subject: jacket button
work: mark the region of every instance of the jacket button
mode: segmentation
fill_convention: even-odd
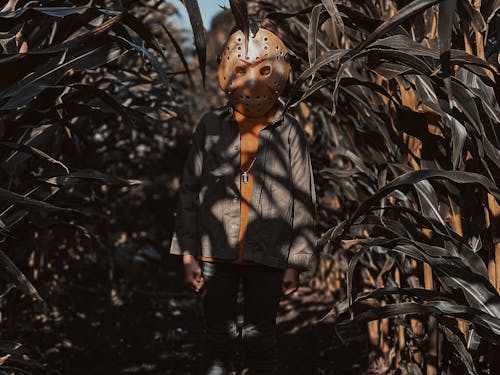
[[[237,146],[236,144],[234,147],[234,150],[238,150],[239,148],[238,144]]]

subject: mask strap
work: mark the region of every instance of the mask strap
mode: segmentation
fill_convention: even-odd
[[[292,51],[288,49],[284,56],[285,62],[286,60],[289,64],[293,58],[295,60],[293,61],[298,61],[299,59],[296,54]]]

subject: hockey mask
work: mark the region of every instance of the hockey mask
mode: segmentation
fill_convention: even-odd
[[[247,52],[245,56],[245,37],[243,31],[238,31],[232,34],[223,46],[218,72],[219,84],[228,96],[235,109],[246,116],[251,117],[259,117],[264,115],[273,107],[284,90],[289,77],[290,65],[286,58],[287,50],[282,41],[273,33],[260,27],[255,34],[250,33]]]

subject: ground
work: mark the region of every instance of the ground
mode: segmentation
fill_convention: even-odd
[[[32,368],[26,368],[36,374],[58,375],[109,374],[197,374],[200,363],[200,345],[202,338],[200,295],[189,289],[183,282],[182,266],[176,256],[167,267],[142,266],[118,268],[113,288],[102,285],[91,285],[91,274],[85,284],[69,283],[60,289],[49,302],[49,313],[34,313],[34,321],[18,319],[15,327],[16,339],[31,348]],[[278,345],[281,374],[361,374],[359,366],[363,361],[363,355],[358,351],[338,344],[332,322],[316,322],[326,314],[334,303],[332,295],[314,287],[315,283],[309,274],[302,274],[300,291],[281,299],[278,320]],[[245,372],[240,358],[239,367]]]

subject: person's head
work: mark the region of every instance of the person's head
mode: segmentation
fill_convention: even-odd
[[[248,42],[248,48],[245,52],[246,45],[244,33],[238,29],[233,29],[228,39],[222,47],[218,72],[219,84],[228,96],[230,101],[237,111],[249,117],[259,117],[265,115],[276,103],[279,97],[283,92],[288,82],[290,70],[286,47],[280,38],[278,28],[270,19],[261,19],[253,21]]]

